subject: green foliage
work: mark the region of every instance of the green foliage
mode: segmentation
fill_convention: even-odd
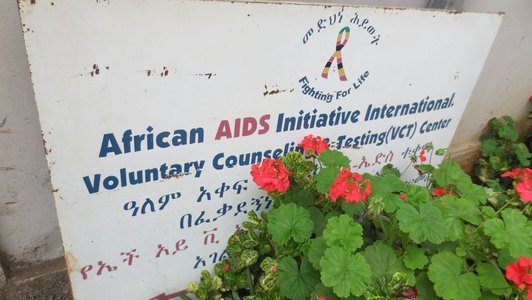
[[[484,232],[491,238],[491,242],[499,249],[508,249],[511,256],[517,258],[520,256],[532,257],[532,223],[516,209],[506,209],[502,211],[502,220],[498,218],[493,218],[486,221],[484,225]]]
[[[419,248],[415,245],[411,244],[406,247],[405,252],[404,262],[405,266],[412,270],[419,269],[423,269],[426,264],[428,263],[428,259],[426,255],[425,256],[425,251],[421,248]]]
[[[321,271],[321,280],[326,287],[331,287],[336,295],[340,297],[347,297],[351,295],[360,296],[365,292],[367,284],[370,282],[372,272],[364,257],[360,253],[354,254],[347,250],[337,247],[331,247],[326,250],[324,256],[320,261]]]
[[[338,217],[333,217],[329,219],[327,226],[323,233],[323,236],[326,242],[327,246],[332,247],[339,247],[344,249],[348,251],[353,251],[359,248],[362,244],[362,228],[360,224],[354,222],[352,218],[347,215],[342,215]]]
[[[429,267],[428,276],[431,281],[434,282],[434,287],[436,294],[444,299],[463,300],[470,300],[479,299],[480,295],[480,285],[477,276],[471,272],[463,272],[464,263],[463,259],[450,252],[441,252],[433,256]]]
[[[272,236],[274,242],[279,245],[284,245],[291,239],[296,242],[300,243],[310,238],[312,231],[314,225],[310,218],[310,215],[308,211],[292,203],[281,205],[281,206],[270,211],[269,218],[268,229]]]
[[[386,165],[378,175],[363,174],[363,182],[369,180],[371,187],[370,196],[357,202],[347,202],[342,197],[333,203],[327,193],[343,167],[348,170],[351,161],[339,151],[330,150],[306,157],[299,153],[290,153],[280,159],[289,170],[290,186],[286,192],[271,192],[268,196],[274,199],[274,208],[258,217],[253,211],[248,211],[248,218],[229,239],[226,251],[230,256],[214,266],[214,276],[203,271],[200,283],[192,283],[188,289],[200,300],[232,299],[253,300],[316,299],[323,296],[329,299],[408,300],[417,292],[417,299],[518,299],[522,292],[516,285],[505,278],[505,267],[521,256],[532,257],[532,207],[520,199],[516,189],[516,182],[510,178],[500,178],[501,172],[529,165],[530,154],[513,128],[513,120],[505,118],[490,121],[490,130],[483,138],[481,145],[482,158],[480,163],[485,173],[477,185],[456,163],[446,162],[438,166],[423,164],[413,166],[419,171],[427,175],[428,180],[424,186],[404,183],[401,179],[401,172],[391,165]],[[443,155],[445,151],[425,144],[424,149],[427,156]]]
[[[295,259],[291,257],[284,257],[279,262],[279,278],[281,293],[286,297],[296,300],[302,300],[309,299],[309,296],[314,289],[315,285],[320,282],[319,272],[314,269],[307,260],[303,259],[299,267]]]
[[[483,182],[494,179],[498,179],[503,172],[519,167],[529,167],[532,156],[524,142],[520,139],[513,120],[507,116],[500,118],[493,118],[488,123],[488,129],[486,133],[480,137],[481,142],[480,147],[481,157],[476,168],[476,174],[479,180]]]
[[[419,210],[410,205],[403,205],[398,211],[396,216],[399,222],[399,226],[402,231],[408,234],[411,239],[416,243],[421,243],[427,240],[435,244],[439,244],[443,242],[448,232],[446,228],[445,223],[440,210],[430,203],[421,204]]]

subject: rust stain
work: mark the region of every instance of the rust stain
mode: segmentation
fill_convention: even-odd
[[[208,79],[212,79],[210,78],[216,76],[216,73],[212,73],[212,72],[210,73],[202,73],[194,74],[194,76],[206,76],[207,78]]]
[[[50,153],[52,151],[49,149],[47,149],[46,144],[47,142],[44,137],[44,135],[42,132],[42,137],[44,150],[46,155]]]
[[[67,268],[69,273],[82,271],[81,270],[78,260],[76,258],[71,252],[67,251],[65,251],[65,257],[67,265]]]
[[[11,133],[11,130],[7,129],[3,129],[5,130],[0,130],[0,133],[3,133],[7,134]]]
[[[163,66],[163,69],[161,73],[160,74],[161,77],[165,77],[169,75],[169,71],[166,66]]]
[[[91,77],[96,76],[94,75],[99,75],[100,70],[97,64],[93,64],[92,71],[90,73]]]
[[[277,94],[285,92],[289,91],[286,89],[280,89],[275,86],[270,90],[268,90],[268,86],[266,85],[265,85],[265,92],[263,92],[263,96],[265,96]],[[288,92],[293,92],[294,89],[292,89]]]
[[[36,4],[36,0],[31,0],[30,3],[32,4]]]

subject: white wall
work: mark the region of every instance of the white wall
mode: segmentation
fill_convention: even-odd
[[[7,117],[5,124],[0,129],[0,251],[5,263],[14,268],[22,264],[32,263],[62,256],[62,249],[48,173],[45,160],[40,128],[37,115],[18,13],[16,0],[0,0],[0,123]],[[463,6],[465,11],[492,12],[506,12],[505,18],[471,99],[471,103],[467,108],[451,147],[451,152],[457,153],[458,157],[468,158],[473,154],[478,144],[478,136],[489,118],[506,114],[518,119],[524,120],[529,108],[528,99],[532,94],[532,0],[465,0]],[[428,0],[377,0],[353,1],[309,0],[309,2],[335,2],[385,6],[412,7],[422,8],[427,6]],[[445,59],[437,57],[433,59]]]

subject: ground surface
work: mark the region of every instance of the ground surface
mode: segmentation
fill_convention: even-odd
[[[31,267],[15,272],[9,276],[8,282],[4,286],[0,287],[0,300],[72,300],[70,285],[66,268],[63,257],[40,265]]]

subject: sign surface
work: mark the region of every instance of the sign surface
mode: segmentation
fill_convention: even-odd
[[[328,137],[332,147],[341,148],[352,160],[353,171],[377,173],[387,162],[406,169],[412,155],[418,155],[423,146],[432,142],[436,148],[447,148],[458,124],[501,21],[501,15],[355,7],[290,4],[126,0],[46,1],[22,0],[20,8],[37,103],[73,291],[76,299],[149,299],[161,294],[172,295],[199,278],[199,272],[224,258],[225,241],[250,210],[261,211],[271,208],[271,200],[256,188],[249,175],[250,166],[266,157],[277,157],[293,150],[306,134]],[[403,175],[406,181],[424,182],[413,169]],[[432,157],[432,164],[440,163],[441,157]]]

